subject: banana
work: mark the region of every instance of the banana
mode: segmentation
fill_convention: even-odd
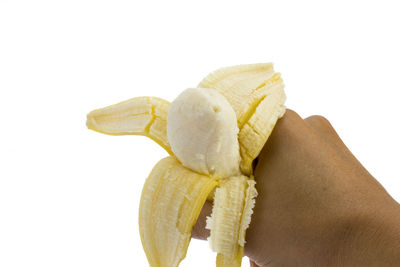
[[[217,252],[216,267],[240,267],[244,251],[246,230],[249,226],[257,192],[253,175],[252,162],[257,157],[272,131],[276,122],[285,112],[284,103],[286,99],[283,82],[279,73],[274,72],[272,64],[259,63],[222,68],[211,73],[202,80],[197,88],[190,88],[182,92],[172,103],[155,97],[139,97],[90,112],[87,116],[87,128],[103,133],[114,135],[130,134],[147,136],[162,146],[171,155],[158,162],[146,180],[142,193],[139,211],[139,227],[142,244],[151,267],[177,267],[185,256],[190,240],[192,228],[206,199],[213,201],[212,215],[207,218],[206,228],[210,229],[209,244],[212,251]]]

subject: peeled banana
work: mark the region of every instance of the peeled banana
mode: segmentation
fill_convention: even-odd
[[[146,180],[141,196],[139,214],[139,227],[142,244],[151,267],[176,267],[185,257],[191,236],[191,232],[206,199],[213,200],[212,216],[207,218],[206,228],[210,229],[209,244],[212,251],[217,252],[216,267],[240,267],[244,250],[246,230],[249,226],[257,192],[253,175],[252,161],[257,157],[272,131],[276,122],[285,112],[285,98],[284,87],[280,74],[274,72],[272,64],[259,63],[222,68],[211,73],[201,81],[197,88],[190,88],[184,91],[171,103],[157,97],[138,97],[110,106],[90,112],[87,116],[87,128],[103,133],[114,135],[143,135],[151,138],[163,147],[170,155],[158,162]]]
[[[169,109],[167,120],[167,135],[171,145],[172,150],[183,165],[197,172],[207,175],[211,175],[222,178],[240,174],[239,166],[240,162],[239,144],[237,136],[239,131],[237,125],[235,112],[227,100],[215,90],[204,88],[191,88],[184,91],[174,100]]]

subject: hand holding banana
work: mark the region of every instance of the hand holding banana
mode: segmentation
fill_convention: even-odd
[[[253,173],[252,162],[259,154],[272,131],[276,121],[285,113],[283,83],[279,74],[274,72],[271,64],[253,64],[222,68],[208,75],[197,87],[185,90],[171,103],[155,97],[138,97],[101,109],[92,111],[87,117],[87,127],[106,134],[119,135],[127,134],[148,136],[162,146],[171,156],[160,160],[153,169],[146,181],[142,193],[139,212],[139,227],[143,246],[151,267],[177,267],[185,256],[190,241],[192,229],[207,198],[214,202],[211,217],[207,218],[207,228],[211,230],[209,240],[211,249],[217,253],[216,265],[222,267],[231,267],[240,266],[244,251],[245,234],[250,222],[257,194]]]
[[[185,90],[171,103],[155,97],[139,97],[92,112],[88,116],[87,127],[100,132],[115,135],[127,134],[148,136],[162,146],[171,156],[163,159],[155,166],[145,183],[140,203],[139,222],[142,243],[150,265],[164,267],[177,266],[185,256],[191,236],[204,239],[208,237],[211,249],[217,253],[217,266],[240,266],[244,253],[252,260],[252,266],[396,266],[400,265],[400,235],[400,207],[348,150],[327,120],[319,116],[313,116],[303,120],[292,110],[285,111],[283,85],[279,75],[273,71],[271,64],[254,64],[224,68],[216,71],[207,76],[197,87]],[[257,179],[257,194],[253,174]],[[252,164],[256,156],[259,164]],[[210,233],[204,231],[206,226]]]

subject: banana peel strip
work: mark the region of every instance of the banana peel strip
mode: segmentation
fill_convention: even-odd
[[[102,133],[112,135],[142,135],[150,138],[161,146],[171,155],[173,154],[168,141],[166,133],[167,115],[170,104],[169,102],[163,99],[155,97],[137,97],[122,102],[99,109],[94,110],[87,115],[87,127],[92,130]]]
[[[140,202],[139,215],[139,227],[142,244],[151,267],[176,267],[186,255],[187,250],[191,237],[192,229],[209,194],[218,184],[217,180],[194,172],[182,166],[175,157],[168,157],[159,161],[153,169],[147,179],[143,188]]]

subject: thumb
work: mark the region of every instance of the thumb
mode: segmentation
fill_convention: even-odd
[[[206,224],[206,218],[207,216],[211,216],[212,208],[212,202],[208,201],[206,201],[193,228],[192,233],[192,238],[204,240],[206,240],[208,236],[209,238],[210,232],[209,230],[205,228]]]

